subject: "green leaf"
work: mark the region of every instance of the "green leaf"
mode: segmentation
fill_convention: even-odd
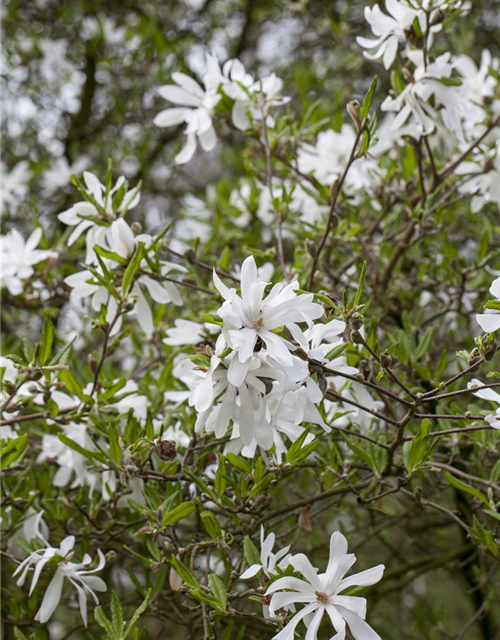
[[[54,338],[54,327],[50,316],[49,309],[44,309],[44,322],[42,331],[42,335],[39,352],[39,362],[41,366],[46,365],[51,355]]]
[[[28,435],[25,434],[18,437],[7,441],[3,440],[0,445],[0,467],[3,469],[7,468],[20,459],[24,454],[28,446]]]
[[[474,496],[479,499],[489,507],[489,502],[484,494],[474,487],[458,479],[450,473],[446,471],[445,476],[450,485],[460,490],[470,494]]]
[[[232,453],[228,452],[226,455],[226,458],[231,465],[243,472],[250,474],[251,472],[251,468],[243,459]]]
[[[469,531],[474,538],[481,544],[489,549],[495,558],[499,555],[499,548],[494,538],[492,533],[481,523],[475,515],[473,517],[473,523],[472,527],[469,527]]]
[[[113,626],[110,620],[106,616],[101,606],[98,606],[94,611],[94,616],[95,620],[106,632],[111,640],[118,640],[115,635]]]
[[[75,394],[81,401],[91,405],[95,402],[92,397],[84,393],[82,388],[80,384],[77,380],[69,370],[64,370],[60,372],[60,378],[70,393]]]
[[[195,589],[191,591],[191,595],[199,600],[208,604],[214,609],[224,609],[221,602],[211,597],[199,589]]]
[[[123,615],[123,609],[119,597],[113,589],[111,596],[111,604],[110,604],[112,624],[117,638],[122,638],[122,633],[125,625]]]
[[[419,433],[413,440],[406,442],[403,448],[403,460],[409,474],[411,474],[422,465],[425,460],[430,438],[429,435],[431,425],[431,421],[427,419],[423,419],[421,424]]]
[[[219,522],[214,514],[208,511],[203,511],[201,515],[202,522],[207,532],[212,539],[217,539],[222,537],[222,530]]]
[[[256,564],[261,564],[260,553],[255,545],[249,536],[245,536],[243,543],[243,551],[244,557],[249,566]]]
[[[13,631],[15,639],[16,640],[28,640],[28,638],[18,627],[14,627]]]
[[[141,615],[145,612],[149,605],[149,603],[152,597],[153,590],[149,589],[144,600],[139,606],[134,613],[132,619],[131,619],[123,637],[123,640],[125,640],[129,633],[133,628],[135,624]]]
[[[62,433],[57,433],[58,437],[61,442],[70,448],[76,451],[86,458],[90,460],[96,460],[102,463],[106,463],[106,458],[102,452],[96,451],[87,450],[71,439]]]
[[[187,501],[182,503],[171,511],[165,514],[162,521],[162,526],[166,526],[171,525],[188,516],[193,513],[196,509],[195,502]]]
[[[98,245],[94,245],[94,251],[99,255],[104,258],[112,260],[123,266],[128,265],[128,261],[124,258],[115,252],[108,250],[103,247]]]
[[[485,258],[488,252],[489,246],[489,232],[487,228],[485,228],[482,234],[480,242],[477,251],[477,261],[479,262]]]
[[[66,364],[70,361],[72,348],[77,336],[75,336],[72,341],[68,343],[59,351],[56,354],[49,363],[48,366],[53,366],[57,364]]]
[[[125,271],[123,276],[122,287],[122,292],[125,294],[129,292],[133,285],[135,276],[140,267],[140,265],[143,255],[145,246],[143,242],[139,242],[135,252],[130,262]]]
[[[347,347],[349,343],[345,342],[337,345],[330,350],[325,356],[326,360],[330,361],[335,359],[339,357],[344,351]]]
[[[359,111],[359,116],[362,123],[368,114],[374,97],[377,85],[378,79],[376,75],[372,81],[371,85],[368,91],[365,96],[362,104]]]
[[[220,577],[215,574],[210,574],[208,577],[208,585],[212,593],[218,601],[222,604],[222,607],[225,611],[227,604],[227,600],[228,600],[226,587],[224,583]]]
[[[197,580],[185,565],[173,555],[171,555],[170,562],[172,566],[182,579],[184,583],[185,583],[191,587],[198,588],[199,584]]]
[[[361,299],[363,292],[363,288],[366,271],[367,265],[367,261],[363,261],[363,263],[360,278],[356,295],[352,306],[353,308],[358,305]]]

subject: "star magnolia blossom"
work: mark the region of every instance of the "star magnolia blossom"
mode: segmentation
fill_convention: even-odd
[[[109,223],[114,220],[115,216],[134,208],[140,202],[140,191],[136,188],[127,191],[118,207],[113,207],[113,197],[125,182],[125,177],[121,176],[106,196],[106,188],[92,172],[84,172],[84,182],[89,194],[93,197],[97,205],[85,200],[77,203],[67,210],[58,215],[59,220],[67,225],[75,227],[68,240],[69,247],[87,230],[86,243],[86,256],[85,260],[87,264],[99,264],[93,249],[96,244],[103,245],[109,228]],[[99,224],[91,217],[101,219],[106,224]]]
[[[344,577],[356,560],[355,554],[347,554],[348,547],[346,538],[339,532],[335,532],[330,539],[330,556],[326,572],[320,575],[303,553],[290,557],[290,564],[305,578],[288,577],[278,578],[267,590],[266,595],[273,594],[270,603],[270,615],[274,616],[278,610],[296,603],[305,605],[274,638],[274,640],[293,640],[296,627],[302,619],[308,618],[306,640],[317,640],[317,632],[324,615],[328,615],[336,632],[335,640],[344,640],[346,636],[346,623],[355,640],[380,640],[380,636],[365,622],[366,614],[366,600],[360,597],[341,595],[349,586],[370,586],[379,582],[383,575],[384,564],[348,577]]]
[[[223,91],[229,97],[235,100],[232,110],[232,119],[234,126],[241,130],[247,129],[251,124],[251,120],[261,120],[265,117],[267,126],[274,127],[274,120],[268,113],[272,107],[281,106],[289,102],[291,98],[279,95],[284,82],[273,73],[261,80],[256,80],[246,72],[242,63],[238,59],[226,61],[223,67]]]
[[[9,173],[4,163],[0,163],[1,183],[1,202],[2,212],[4,204],[13,203],[25,197],[28,191],[28,183],[31,177],[31,173],[28,161],[21,161],[14,166]]]
[[[480,314],[476,314],[476,321],[484,332],[489,333],[497,331],[500,327],[500,312],[492,309],[490,313]],[[496,278],[492,283],[489,290],[492,295],[497,298],[497,302],[500,302],[500,278]]]
[[[96,605],[100,602],[95,592],[103,592],[107,590],[107,586],[101,578],[93,575],[105,567],[105,559],[103,553],[98,549],[99,564],[93,569],[87,569],[92,563],[91,555],[85,554],[82,563],[70,562],[68,557],[72,553],[75,543],[75,536],[69,536],[63,539],[59,547],[52,547],[43,536],[40,530],[43,515],[43,511],[38,514],[35,528],[37,537],[45,546],[30,554],[18,567],[13,575],[21,574],[16,584],[23,587],[30,569],[35,568],[29,593],[31,595],[37,584],[44,567],[54,559],[58,559],[59,563],[45,594],[35,619],[43,625],[50,619],[60,602],[65,578],[77,589],[80,611],[85,627],[87,626],[87,599],[90,594]]]
[[[407,35],[419,13],[406,2],[395,0],[386,0],[385,5],[388,15],[383,12],[378,4],[373,7],[365,7],[364,13],[366,21],[369,23],[376,40],[363,37],[357,37],[358,44],[367,49],[378,49],[372,54],[364,52],[365,58],[374,59],[383,57],[384,69],[389,69],[392,65],[396,56],[399,44],[406,41]]]
[[[163,99],[180,106],[173,108],[169,108],[158,113],[154,120],[154,124],[160,127],[169,127],[183,123],[187,125],[184,133],[187,137],[186,145],[174,160],[178,164],[185,164],[192,158],[196,150],[198,140],[204,151],[211,151],[215,146],[217,141],[216,134],[212,121],[213,110],[222,96],[217,92],[222,81],[220,66],[214,55],[206,54],[206,60],[207,70],[203,78],[204,88],[190,76],[179,72],[172,75],[175,84],[165,85],[159,88],[158,92]]]
[[[473,393],[473,395],[480,398],[494,403],[498,405],[495,414],[486,415],[485,419],[493,429],[500,429],[500,394],[491,388],[486,388],[484,389],[479,389]],[[477,387],[483,387],[484,385],[479,379],[474,379],[468,383],[468,388],[473,389]]]
[[[149,304],[144,294],[143,287],[147,290],[152,299],[161,304],[171,303],[180,306],[184,304],[175,284],[166,280],[160,281],[145,273],[136,279],[131,292],[136,297],[135,310],[139,324],[148,337],[152,335],[154,329],[152,312]],[[102,304],[106,306],[107,311],[106,320],[110,323],[114,323],[109,335],[114,335],[120,330],[122,322],[121,314],[116,320],[118,308],[117,302],[107,289],[96,281],[90,271],[86,270],[67,276],[64,282],[73,289],[72,297],[78,299],[92,297],[91,304],[94,311],[99,311]],[[105,238],[108,250],[127,260],[131,259],[139,242],[143,242],[147,247],[153,239],[147,234],[134,235],[131,229],[124,219],[120,218],[112,223],[107,229]],[[184,267],[167,262],[162,262],[160,266],[160,277],[165,279],[172,270],[185,271]],[[106,260],[109,269],[115,269],[120,265],[112,260]],[[149,267],[144,259],[141,265],[141,269],[147,272]]]
[[[404,90],[396,97],[387,96],[381,106],[382,111],[393,111],[398,113],[390,127],[394,131],[402,128],[412,115],[417,128],[417,132],[421,135],[428,135],[434,131],[438,117],[436,108],[440,105],[444,107],[443,118],[447,117],[450,124],[456,120],[456,112],[460,103],[460,94],[459,87],[446,85],[439,81],[450,78],[452,73],[451,55],[446,53],[438,57],[435,61],[425,65],[423,51],[408,51],[408,58],[416,67],[413,73],[413,77]],[[429,101],[434,96],[434,107]]]
[[[290,343],[276,334],[273,330],[285,326],[296,335],[301,332],[296,323],[306,323],[312,327],[312,320],[320,318],[323,314],[322,306],[313,302],[313,294],[297,295],[294,290],[300,288],[297,281],[285,286],[281,283],[276,284],[265,298],[264,295],[267,283],[258,280],[257,269],[254,258],[251,256],[244,261],[241,271],[241,295],[237,294],[235,289],[227,288],[214,271],[214,283],[225,301],[218,311],[224,322],[222,334],[228,345],[237,355],[232,358],[228,372],[228,382],[237,387],[242,384],[249,369],[252,356],[258,340],[264,343],[270,356],[282,365],[293,366],[291,351],[295,348]]]
[[[12,295],[18,295],[22,293],[23,289],[23,281],[33,275],[35,270],[33,266],[49,258],[58,256],[54,251],[36,249],[40,242],[42,235],[42,229],[38,226],[25,241],[17,229],[12,229],[8,234],[0,237],[0,260],[2,267],[2,271],[1,275],[2,285],[6,287]]]
[[[311,174],[322,184],[331,185],[334,180],[338,178],[344,169],[356,138],[356,134],[353,128],[347,124],[343,124],[339,132],[333,130],[323,131],[318,136],[316,145],[304,144],[299,150],[297,158],[299,170],[304,173]],[[350,168],[345,180],[345,189],[350,196],[356,190],[371,191],[374,185],[375,179],[379,177],[380,171],[374,159],[363,157],[354,161]]]
[[[290,546],[286,546],[275,554],[272,552],[275,542],[275,534],[271,532],[266,538],[264,528],[261,524],[260,536],[261,542],[261,563],[251,565],[239,578],[246,580],[256,575],[261,569],[268,578],[272,575],[276,573],[276,566],[283,570],[288,566],[290,557],[288,553]]]

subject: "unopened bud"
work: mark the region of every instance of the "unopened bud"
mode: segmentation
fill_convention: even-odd
[[[430,20],[430,26],[434,26],[443,22],[445,17],[445,15],[439,8],[431,13]]]
[[[134,235],[135,236],[136,236],[142,233],[142,226],[139,222],[135,221],[131,224],[131,229]]]
[[[357,131],[359,131],[361,127],[361,122],[359,114],[359,108],[360,104],[357,100],[353,100],[347,104],[347,110],[356,127]]]
[[[390,367],[393,363],[393,360],[390,354],[384,352],[384,353],[381,354],[380,359],[380,363],[382,367],[382,368],[386,369]]]
[[[96,359],[90,354],[89,353],[87,357],[88,363],[92,373],[95,374],[97,371],[98,367],[98,363]]]
[[[350,340],[355,344],[360,344],[362,339],[361,334],[356,330],[352,330],[350,336]]]
[[[167,461],[171,461],[175,459],[177,454],[175,444],[167,440],[161,440],[156,444],[155,449],[155,453],[163,460]]]
[[[182,579],[172,566],[171,568],[169,576],[169,584],[172,591],[179,591],[182,585],[183,581]]]
[[[156,531],[150,526],[147,525],[142,527],[137,531],[137,534],[151,535]]]
[[[311,257],[315,258],[317,255],[317,248],[316,243],[310,240],[306,240],[305,245],[307,251]]]
[[[494,342],[486,348],[484,352],[484,357],[486,361],[491,361],[495,355],[497,351],[497,346]]]
[[[193,263],[196,259],[196,253],[194,249],[190,248],[188,248],[184,253],[184,257],[189,261],[187,262]]]
[[[354,330],[358,331],[363,325],[363,321],[359,318],[353,318],[351,322],[351,325]]]

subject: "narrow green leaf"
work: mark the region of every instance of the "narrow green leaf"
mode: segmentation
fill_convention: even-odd
[[[140,264],[142,259],[145,246],[143,242],[139,242],[135,252],[130,262],[125,271],[123,276],[122,287],[122,292],[125,294],[129,292],[133,285],[135,276],[140,267]]]
[[[480,491],[474,487],[460,480],[447,471],[445,476],[450,485],[460,490],[470,494],[474,496],[479,499],[489,507],[489,502],[485,495]]]
[[[44,309],[44,322],[42,331],[42,335],[39,352],[39,362],[41,366],[46,365],[50,358],[54,339],[54,327],[50,316],[49,309]]]
[[[221,603],[224,610],[226,609],[228,597],[227,596],[227,590],[225,585],[221,578],[215,574],[210,574],[208,577],[208,585],[210,590],[217,600]]]
[[[365,96],[362,104],[359,111],[359,116],[362,123],[368,114],[374,97],[377,85],[378,79],[376,75],[372,81],[371,85],[368,91]]]
[[[195,502],[187,501],[182,503],[175,508],[171,511],[163,516],[162,525],[165,526],[171,525],[188,516],[193,513],[196,509]]]

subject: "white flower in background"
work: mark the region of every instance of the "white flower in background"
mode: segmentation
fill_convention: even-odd
[[[492,388],[487,388],[485,389],[479,389],[473,393],[473,395],[480,398],[494,403],[498,405],[495,414],[490,414],[485,417],[485,421],[489,423],[492,428],[496,429],[500,429],[500,394]],[[478,379],[474,379],[468,383],[468,388],[473,389],[477,387],[482,387],[485,385]]]
[[[48,197],[58,190],[67,187],[71,180],[72,175],[81,173],[90,162],[86,157],[79,157],[71,166],[65,156],[61,156],[53,161],[50,167],[43,172],[42,179],[42,191],[44,196]]]
[[[113,197],[125,182],[125,177],[121,176],[106,196],[106,188],[92,172],[84,172],[83,179],[88,192],[97,204],[84,200],[77,203],[67,210],[58,215],[59,220],[67,225],[75,227],[68,240],[69,247],[87,230],[86,243],[86,264],[97,264],[98,262],[93,249],[96,244],[103,245],[108,232],[109,224],[114,221],[116,216],[137,206],[140,200],[140,193],[137,188],[130,189],[125,193],[121,202],[118,206],[113,206]],[[100,219],[103,223],[99,225],[95,218]]]
[[[397,54],[399,43],[404,43],[415,19],[420,13],[403,0],[386,0],[385,5],[388,14],[384,13],[377,4],[372,7],[365,7],[364,13],[366,21],[370,24],[371,29],[376,39],[371,39],[363,37],[357,37],[358,44],[366,49],[378,49],[373,53],[364,52],[365,57],[372,59],[383,58],[384,68],[389,69],[392,65]]]
[[[459,186],[459,192],[463,194],[469,194],[472,196],[471,205],[471,211],[477,214],[487,203],[495,203],[500,209],[500,141],[497,141],[495,147],[485,154],[476,154],[474,160],[467,161],[460,164],[455,173],[467,178]]]
[[[498,81],[491,75],[491,70],[498,72],[500,65],[498,58],[493,58],[489,50],[483,50],[479,68],[473,59],[466,55],[454,56],[453,65],[463,81],[460,90],[463,101],[462,117],[468,138],[472,139],[478,136],[484,128],[484,121],[486,117],[485,104],[489,99],[494,97]]]
[[[106,405],[116,408],[120,414],[127,414],[131,409],[134,416],[143,423],[147,418],[147,411],[149,404],[149,400],[147,396],[138,393],[139,389],[137,382],[133,380],[129,379],[124,386],[118,391],[117,396],[119,399],[111,405]],[[84,391],[88,394],[91,390],[91,389]],[[118,379],[114,381],[118,383]]]
[[[274,640],[293,640],[296,627],[301,620],[308,617],[307,640],[317,640],[317,632],[324,615],[328,615],[336,632],[335,639],[344,640],[346,636],[346,623],[355,640],[380,640],[380,636],[365,622],[366,614],[366,598],[354,596],[341,595],[349,586],[370,586],[380,581],[384,570],[384,564],[346,578],[344,577],[356,560],[355,554],[347,554],[348,547],[346,538],[339,532],[335,532],[330,538],[330,555],[326,573],[319,574],[304,554],[293,555],[288,562],[305,578],[288,577],[278,578],[267,590],[266,595],[273,594],[270,604],[270,615],[274,616],[278,610],[296,603],[305,605],[290,621],[283,630],[274,636]]]
[[[251,256],[244,261],[241,271],[241,295],[237,294],[235,289],[228,289],[214,271],[214,283],[225,301],[218,311],[224,322],[223,335],[227,343],[233,350],[237,357],[232,357],[227,376],[229,382],[237,387],[242,384],[249,369],[251,360],[258,340],[265,344],[269,355],[279,363],[286,366],[292,366],[293,362],[291,351],[295,348],[290,343],[276,334],[273,330],[283,326],[297,334],[300,330],[296,323],[305,323],[312,327],[312,321],[324,315],[322,306],[313,302],[313,294],[297,295],[294,290],[300,288],[296,280],[285,287],[283,283],[276,284],[265,298],[264,294],[268,283],[259,281],[255,259]]]
[[[14,203],[25,197],[28,191],[28,183],[31,177],[31,173],[28,161],[21,161],[15,165],[11,171],[7,171],[6,165],[3,163],[0,164],[1,174],[1,207],[2,213],[5,204]]]
[[[275,542],[275,534],[271,532],[266,538],[264,528],[261,524],[260,536],[261,544],[261,563],[251,565],[240,577],[243,581],[255,576],[261,569],[268,578],[272,575],[276,573],[276,568],[284,569],[289,565],[290,554],[288,554],[290,546],[286,546],[275,554],[273,550]]]
[[[392,131],[401,129],[412,115],[419,135],[428,135],[434,131],[438,117],[437,107],[444,106],[443,119],[448,118],[445,123],[458,127],[456,113],[460,110],[460,88],[456,86],[448,86],[439,80],[450,78],[453,70],[450,53],[443,54],[425,67],[423,51],[408,51],[408,57],[415,66],[413,77],[403,91],[396,97],[387,96],[381,106],[382,111],[392,111],[398,113],[391,125]],[[430,105],[430,99],[434,97],[434,105]]]
[[[490,310],[490,313],[480,314],[476,314],[476,321],[485,333],[491,333],[497,331],[500,327],[500,312],[496,310]],[[500,302],[500,278],[496,278],[491,285],[489,291],[495,297],[497,302]]]
[[[368,431],[378,419],[370,412],[340,400],[336,402],[325,400],[325,407],[329,418],[333,420],[334,415],[340,412],[345,412],[345,414],[335,419],[332,423],[335,426],[348,427],[353,424],[357,424],[361,428],[362,432]],[[341,396],[347,400],[351,400],[360,404],[370,410],[380,412],[384,407],[384,403],[379,400],[375,400],[364,385],[356,382],[342,390],[342,386],[345,382],[345,378],[335,376],[327,379],[336,389],[340,389]]]
[[[202,79],[205,88],[188,75],[178,72],[172,75],[175,84],[165,85],[159,88],[158,92],[163,99],[180,106],[166,109],[157,114],[154,120],[154,124],[160,127],[169,127],[183,123],[187,125],[184,133],[187,137],[186,145],[174,160],[178,164],[185,164],[192,158],[196,150],[198,140],[203,150],[210,151],[215,147],[217,140],[212,120],[212,116],[215,108],[222,96],[218,92],[222,79],[220,67],[216,57],[207,53],[206,58],[207,70]]]
[[[256,80],[246,72],[242,63],[237,58],[226,62],[223,67],[223,91],[229,97],[235,100],[232,110],[232,119],[234,126],[241,130],[247,129],[251,124],[253,120],[261,121],[265,118],[267,126],[274,127],[274,120],[269,112],[272,107],[281,106],[289,102],[291,98],[280,95],[284,82],[273,73],[261,80]]]
[[[56,252],[48,250],[41,250],[36,248],[39,244],[42,237],[42,230],[39,226],[31,234],[26,241],[17,229],[13,229],[5,235],[0,237],[0,259],[2,267],[2,271],[1,275],[2,285],[6,287],[12,295],[19,295],[23,290],[23,281],[33,275],[35,271],[33,266],[49,258],[58,256]]]
[[[59,467],[52,480],[52,484],[56,487],[67,487],[74,488],[89,485],[93,491],[96,483],[96,476],[87,470],[87,459],[81,454],[64,444],[56,435],[44,434],[42,438],[42,449],[36,460],[38,464],[51,460],[55,461]],[[87,425],[81,422],[77,424],[72,422],[62,426],[62,433],[82,448],[92,451],[97,450],[89,435]]]
[[[177,446],[183,448],[188,447],[191,441],[191,437],[183,430],[180,420],[173,425],[168,426],[162,434],[161,439],[162,441],[166,441],[173,442]]]
[[[136,313],[138,322],[145,334],[150,337],[154,331],[153,316],[150,305],[144,294],[144,289],[147,290],[152,299],[161,304],[172,303],[181,307],[183,303],[176,285],[168,278],[171,271],[187,271],[182,266],[167,262],[160,262],[160,274],[152,274],[145,258],[141,263],[141,270],[146,272],[136,278],[131,292],[136,298],[134,312]],[[72,298],[79,299],[92,296],[91,304],[94,311],[99,311],[102,303],[106,306],[107,311],[106,320],[110,323],[115,321],[110,335],[114,335],[120,330],[123,316],[121,314],[115,322],[118,309],[117,302],[107,289],[96,281],[90,271],[86,270],[67,276],[64,282],[73,289]],[[132,258],[139,242],[143,242],[146,247],[152,243],[152,237],[147,234],[134,235],[131,229],[123,218],[119,218],[106,228],[105,240],[107,244],[106,248],[128,261]],[[107,267],[113,270],[120,265],[112,260],[107,260]]]
[[[195,345],[203,342],[206,330],[204,325],[189,320],[177,319],[174,322],[175,326],[166,330],[166,338],[163,339],[163,343],[170,346],[191,345]]]
[[[343,124],[340,131],[329,130],[319,133],[316,145],[305,144],[299,149],[297,158],[299,170],[303,173],[312,174],[321,184],[330,185],[340,176],[344,169],[354,144],[356,136],[354,129],[348,124]],[[363,156],[353,162],[345,180],[345,190],[349,196],[356,191],[371,191],[374,185],[374,180],[380,176],[380,170],[375,160]]]
[[[72,553],[75,543],[75,536],[69,536],[62,540],[59,547],[52,547],[44,537],[41,531],[42,511],[37,515],[36,530],[36,537],[40,539],[44,546],[31,554],[19,565],[13,575],[21,574],[17,582],[17,586],[23,586],[30,570],[34,567],[34,572],[29,593],[30,596],[39,580],[43,568],[55,557],[60,560],[52,579],[45,592],[40,608],[34,618],[43,625],[50,619],[60,602],[62,594],[65,578],[70,582],[77,591],[78,595],[80,612],[85,626],[87,626],[87,599],[90,594],[96,605],[100,602],[95,592],[103,592],[107,590],[107,585],[100,577],[93,575],[105,567],[105,559],[103,553],[99,550],[97,551],[99,560],[98,565],[93,569],[88,568],[93,563],[90,554],[85,554],[81,563],[70,562],[67,558]]]
[[[213,213],[209,205],[216,195],[213,188],[207,187],[207,201],[190,194],[186,194],[182,199],[182,208],[173,228],[172,233],[172,239],[169,245],[170,248],[179,252],[183,253],[191,241],[198,237],[202,243],[208,241],[212,233],[211,221]]]

